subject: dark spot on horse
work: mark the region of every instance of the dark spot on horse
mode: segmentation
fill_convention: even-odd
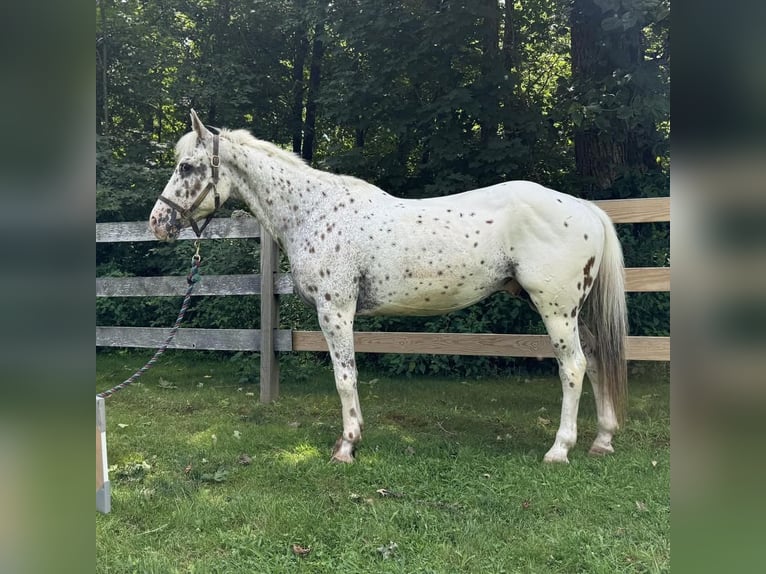
[[[356,418],[357,415],[355,409],[353,407],[349,410],[349,414],[352,418]]]
[[[565,221],[564,223],[564,227],[568,227],[568,222]]]
[[[580,290],[581,288],[581,284],[579,281],[577,284],[577,289]]]
[[[341,248],[339,244],[336,244],[335,249],[336,252],[339,252]]]
[[[425,300],[425,302],[430,302],[430,298],[427,297],[423,300]]]
[[[323,270],[321,270],[319,271],[320,277],[324,277],[325,274]]]
[[[478,242],[474,242],[473,248],[474,247],[475,249],[478,245]]]
[[[313,246],[309,248],[309,253],[315,253],[315,249]]]
[[[493,220],[486,220],[487,225],[488,224],[492,224],[493,222]]]
[[[595,262],[595,257],[591,256],[588,260],[584,268],[583,269],[583,273],[586,277],[590,275],[590,271],[593,266]]]
[[[584,234],[584,238],[587,242],[588,239],[588,235],[586,234]]]
[[[328,301],[332,300],[331,299],[331,295],[329,293],[325,293],[324,298]]]
[[[575,386],[574,382],[569,382],[569,386],[570,388],[574,388]]]
[[[572,309],[570,316],[573,318],[576,316],[577,309],[576,307]]]
[[[325,239],[325,234],[323,233],[320,234],[320,239],[323,240]]]
[[[562,200],[561,199],[557,199],[558,204],[559,203],[562,203]]]

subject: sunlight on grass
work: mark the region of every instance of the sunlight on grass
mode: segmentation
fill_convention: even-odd
[[[296,446],[290,451],[281,451],[278,455],[279,461],[290,463],[294,465],[305,463],[318,458],[321,456],[320,451],[314,446],[303,443]]]
[[[210,429],[207,429],[193,434],[189,437],[187,441],[190,445],[201,449],[204,448],[208,448],[216,445],[218,439],[217,434]]]

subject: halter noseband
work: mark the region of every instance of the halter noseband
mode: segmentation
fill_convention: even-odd
[[[213,134],[213,154],[211,158],[212,174],[212,181],[208,183],[202,192],[188,209],[184,208],[166,197],[160,195],[159,199],[173,209],[180,217],[181,221],[188,222],[198,238],[200,237],[212,218],[215,212],[220,206],[220,198],[216,187],[218,182],[220,161],[219,152],[219,134]],[[213,211],[205,218],[201,226],[198,226],[192,214],[206,198],[211,189],[214,193],[215,207]]]

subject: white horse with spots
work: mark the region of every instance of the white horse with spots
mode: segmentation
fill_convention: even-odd
[[[624,343],[627,329],[622,251],[609,216],[591,203],[524,181],[513,181],[442,198],[415,200],[399,199],[360,179],[315,170],[293,155],[242,130],[211,133],[192,110],[193,131],[181,137],[176,148],[178,165],[150,215],[150,227],[159,240],[173,240],[182,228],[191,225],[199,234],[198,221],[209,216],[232,195],[241,199],[289,257],[296,291],[315,309],[332,358],[336,384],[342,404],[343,433],[333,448],[333,460],[351,462],[364,425],[358,396],[353,334],[354,315],[394,314],[403,315],[443,314],[466,307],[499,290],[528,297],[541,315],[553,344],[563,391],[560,427],[544,461],[564,463],[577,438],[577,417],[583,379],[587,371],[595,395],[599,430],[589,452],[596,455],[614,452],[611,441],[625,407],[627,391]]]

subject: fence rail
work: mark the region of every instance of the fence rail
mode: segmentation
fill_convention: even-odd
[[[259,295],[261,299],[261,329],[180,329],[170,348],[181,349],[254,351],[261,353],[261,400],[266,402],[277,399],[279,368],[276,352],[327,351],[322,333],[315,331],[294,331],[278,329],[278,296],[293,293],[293,284],[290,275],[277,272],[277,246],[252,217],[213,219],[204,234],[204,239],[261,238],[261,274],[205,276],[196,289],[195,295]],[[356,332],[355,345],[358,352],[381,353],[442,354],[529,357],[554,357],[547,335],[503,334]],[[179,276],[157,277],[102,277],[96,279],[96,297],[114,297],[182,296],[186,289],[185,281]],[[615,223],[670,222],[670,198],[613,200],[595,202],[608,213]],[[162,328],[96,326],[96,346],[158,347],[171,329]],[[626,269],[626,292],[670,292],[670,267],[642,267]],[[96,223],[96,243],[156,241],[145,222]],[[670,361],[670,338],[630,336],[627,342],[627,359],[642,361]],[[197,239],[189,229],[180,234],[179,240]],[[263,277],[272,278],[264,283]]]

